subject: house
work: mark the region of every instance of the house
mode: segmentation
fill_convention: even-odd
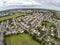
[[[10,35],[11,33],[11,31],[6,31],[6,35]]]
[[[43,25],[41,30],[43,31],[46,31],[46,27],[44,26]]]
[[[18,30],[21,34],[22,32],[23,34],[24,30],[20,28]]]

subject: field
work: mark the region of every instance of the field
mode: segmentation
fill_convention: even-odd
[[[56,20],[58,21],[59,24],[60,22],[60,20]]]
[[[42,24],[43,25],[45,25],[47,27],[54,27],[56,26],[52,23],[47,21],[43,21]]]
[[[35,40],[33,40],[31,36],[27,34],[23,33],[25,34],[14,35],[7,37],[5,37],[5,41],[6,45],[42,45],[40,43]]]
[[[23,13],[17,13],[15,14],[6,16],[0,17],[0,21],[6,20],[9,19],[16,18],[20,16],[25,16],[29,14]]]
[[[57,13],[53,16],[52,17],[60,20],[60,13]]]

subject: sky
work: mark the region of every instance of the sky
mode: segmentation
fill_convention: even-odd
[[[40,8],[47,9],[51,9],[60,11],[60,0],[0,0],[0,10],[2,10],[14,8]]]

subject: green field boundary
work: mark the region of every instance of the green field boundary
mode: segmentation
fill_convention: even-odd
[[[25,14],[23,13],[21,14],[17,13],[19,14],[10,15],[2,17],[0,17],[0,21],[8,20],[9,19],[16,18],[21,16],[25,16],[29,14]]]
[[[41,45],[43,44],[39,42],[32,38],[32,36],[28,34],[24,33],[23,34],[13,35],[8,36],[8,38],[6,35],[5,40],[5,44],[8,45]]]

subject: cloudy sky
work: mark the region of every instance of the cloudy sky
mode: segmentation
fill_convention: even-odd
[[[8,9],[13,8],[27,8],[25,7],[32,8],[40,8],[47,9],[51,9],[60,11],[60,0],[0,0],[0,10]]]

